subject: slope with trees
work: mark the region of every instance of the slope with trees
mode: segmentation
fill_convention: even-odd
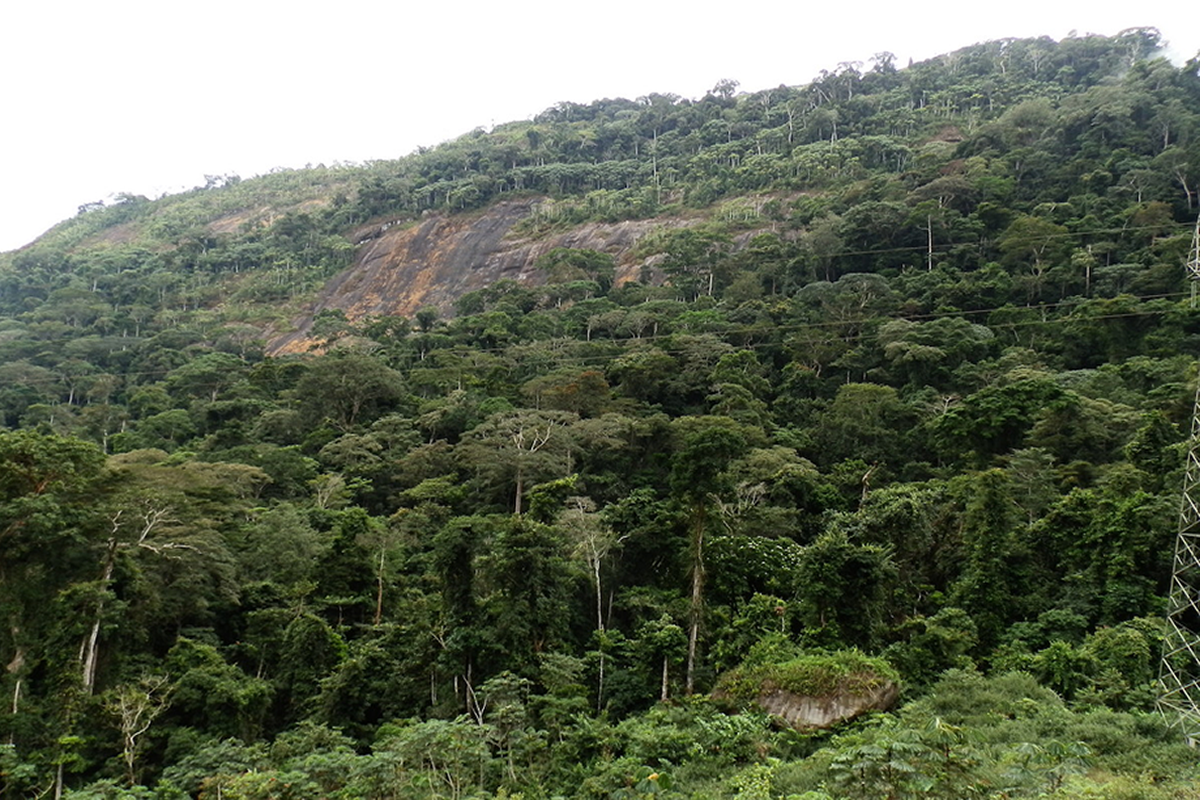
[[[182,196],[89,209],[0,263],[0,664],[0,796],[215,798],[555,796],[921,797],[1185,797],[1196,790],[1195,758],[1152,712],[1184,437],[1190,418],[1200,340],[1183,273],[1200,181],[1200,76],[1155,57],[1157,33],[1145,28],[1107,37],[990,41],[900,71],[884,53],[867,69],[847,63],[806,85],[740,95],[729,81],[695,102],[666,95],[570,104],[390,162],[222,181]],[[615,282],[613,252],[551,250],[537,286],[502,281],[406,319],[323,312],[313,322],[321,347],[306,355],[266,357],[266,329],[284,324],[353,257],[357,229],[467,211],[513,196],[539,199],[519,233],[533,238],[591,221],[664,220],[632,254],[653,264],[642,279]],[[794,731],[747,707],[708,697],[722,675],[802,675],[811,687],[837,688],[866,663],[900,680],[899,708],[833,732]]]

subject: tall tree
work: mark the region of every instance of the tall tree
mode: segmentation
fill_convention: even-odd
[[[5,624],[0,633],[0,662],[4,662],[12,714],[19,713],[26,677],[51,654],[44,649],[52,642],[50,612],[57,594],[73,580],[87,576],[89,546],[98,520],[93,518],[94,498],[90,496],[98,486],[104,456],[95,445],[75,439],[26,431],[0,431],[0,582],[0,610]]]
[[[714,499],[724,489],[724,475],[729,463],[747,449],[747,441],[736,423],[725,418],[705,418],[690,430],[684,428],[682,445],[672,459],[671,482],[672,491],[687,510],[690,535],[690,567],[691,581],[686,682],[686,691],[690,694],[694,691],[698,640],[702,621],[705,577],[704,558],[705,535],[713,521],[711,511]]]
[[[311,425],[327,423],[339,431],[346,432],[361,423],[371,421],[397,406],[403,398],[404,386],[401,376],[378,359],[364,354],[350,353],[327,355],[314,362],[297,384],[296,389],[302,417]]]
[[[561,477],[565,474],[570,446],[571,424],[579,418],[571,412],[521,409],[493,414],[473,430],[458,447],[464,458],[463,467],[473,470],[488,482],[511,486],[513,514],[521,515],[526,486],[532,481]]]
[[[1001,632],[1007,624],[1019,618],[1023,601],[1029,595],[1020,578],[1026,556],[1015,533],[1017,507],[1013,500],[1008,478],[1002,470],[994,469],[980,474],[970,481],[970,493],[963,522],[963,542],[966,558],[963,570],[952,594],[955,603],[970,613],[977,626],[981,644],[990,648],[998,642]]]

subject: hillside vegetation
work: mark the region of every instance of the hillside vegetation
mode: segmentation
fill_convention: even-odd
[[[1109,37],[994,41],[898,70],[889,54],[822,74],[808,85],[745,94],[725,80],[699,101],[664,95],[554,106],[531,120],[480,130],[398,161],[220,178],[182,195],[89,207],[0,261],[0,798],[720,797],[759,798],[1192,797],[1199,785],[1195,755],[1153,710],[1185,440],[1196,390],[1200,321],[1185,275],[1200,186],[1200,63],[1176,67],[1156,56],[1158,33],[1141,28]],[[501,246],[523,253],[518,280],[459,281],[405,317],[372,312],[349,293],[388,294],[367,256],[402,239],[407,253],[446,251],[439,230],[492,242],[458,261],[467,271]],[[831,731],[797,731],[755,709],[754,697],[771,686],[831,695],[887,678],[903,687],[897,708]]]

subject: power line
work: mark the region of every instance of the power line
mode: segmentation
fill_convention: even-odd
[[[571,346],[605,346],[621,349],[621,353],[578,357],[565,353],[554,353],[573,364],[605,363],[643,345],[689,337],[712,336],[718,338],[751,337],[837,329],[857,329],[848,336],[838,337],[846,341],[857,341],[879,332],[862,330],[867,326],[899,320],[919,322],[987,315],[998,312],[1039,313],[1043,315],[1052,310],[1079,305],[1077,298],[1034,306],[1019,306],[1007,305],[991,308],[934,312],[893,316],[875,315],[828,321],[684,330],[617,339],[599,338],[588,340],[564,337],[531,340],[490,346],[459,343],[430,349],[426,354],[443,353],[459,349],[492,355],[503,355],[515,348],[533,346],[546,342],[561,343],[564,348]],[[1162,308],[1101,314],[1083,317],[1063,316],[1043,319],[984,322],[983,326],[993,330],[1097,322],[1111,320],[1163,316],[1177,309]],[[1166,293],[1149,295],[1120,295],[1115,298],[1095,298],[1099,300],[1127,299],[1136,302],[1184,298],[1187,293]],[[164,377],[170,370],[151,370],[90,373],[96,375],[115,374],[119,377]],[[733,347],[741,349],[789,348],[785,340],[749,342]],[[276,363],[310,358],[307,353],[271,359]],[[660,348],[663,352],[679,354],[687,352],[678,348]],[[264,362],[246,362],[248,369]],[[52,371],[52,368],[26,362],[33,366]],[[38,381],[18,381],[13,381],[32,385]],[[419,368],[420,364],[411,364],[408,368]]]

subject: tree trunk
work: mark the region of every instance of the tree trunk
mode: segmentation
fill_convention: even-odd
[[[927,215],[927,270],[931,272],[933,265],[933,246],[932,223],[931,215]]]
[[[15,683],[11,705],[11,712],[14,716],[18,713],[20,704],[22,684],[21,672],[24,667],[26,660],[25,654],[26,650],[20,643],[20,627],[14,619],[10,624],[11,635],[14,647],[14,657],[6,666],[6,672],[14,677]],[[14,744],[13,734],[10,734],[9,744]]]
[[[97,666],[98,640],[104,605],[103,595],[98,602],[95,617],[90,631],[81,648],[82,682],[85,693],[89,694],[93,691]],[[102,590],[106,590],[115,568],[115,558],[118,546],[117,539],[114,537],[109,540],[105,563],[101,581]]]
[[[604,641],[602,636],[601,640],[598,664],[597,708],[596,709],[597,714],[601,713],[603,706],[603,693],[605,674],[605,664]]]
[[[522,511],[523,477],[521,466],[518,464],[516,475],[516,485],[514,514],[520,516]]]
[[[1188,210],[1191,211],[1194,205],[1193,200],[1195,193],[1191,190],[1187,181],[1186,176],[1182,175],[1177,175],[1176,178],[1180,184],[1185,193],[1188,205]]]
[[[693,534],[693,557],[692,586],[685,688],[686,694],[691,695],[694,690],[695,663],[702,606],[704,573],[703,564],[703,542],[706,519],[705,507],[701,505],[696,511]]]
[[[377,626],[381,623],[383,598],[384,592],[384,563],[385,553],[381,546],[377,576],[377,591],[376,606],[373,624]]]
[[[603,607],[601,581],[600,559],[598,555],[594,555],[594,562],[593,569],[596,593],[597,629],[603,632],[605,628],[603,617]]]
[[[1090,288],[1092,273],[1092,260],[1089,258],[1085,268],[1085,296],[1090,296]],[[1088,245],[1088,254],[1091,255],[1091,245]]]

